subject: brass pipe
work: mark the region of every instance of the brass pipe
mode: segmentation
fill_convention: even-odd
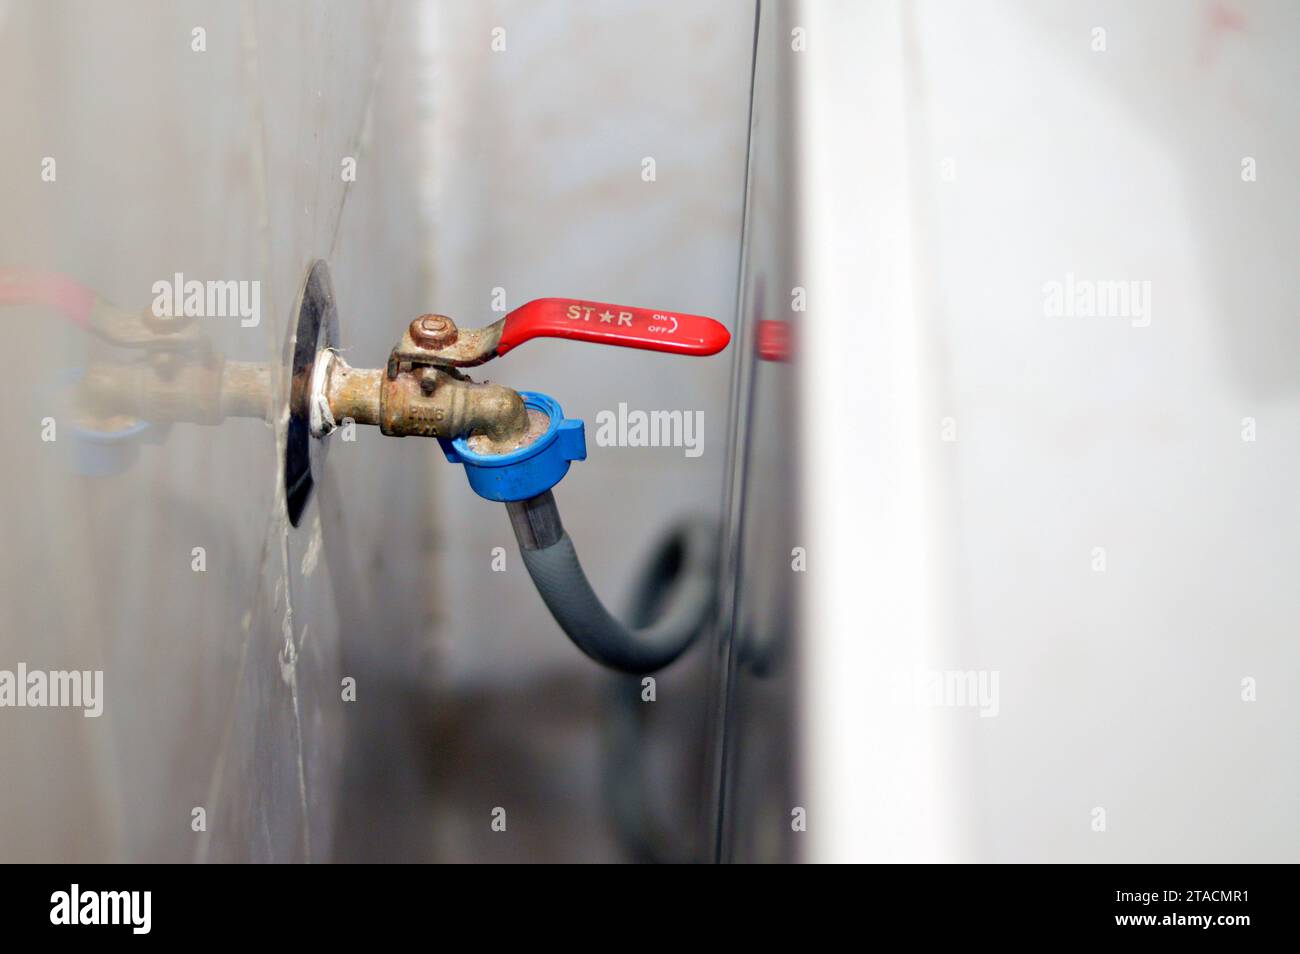
[[[482,435],[494,454],[514,449],[529,429],[528,413],[519,393],[501,385],[473,382],[463,375],[440,368],[396,366],[391,376],[383,369],[352,368],[335,352],[325,351],[318,358],[322,378],[301,382],[305,399],[325,401],[332,421],[325,421],[317,437],[348,420],[378,427],[385,435],[452,438]],[[273,392],[269,365],[224,360],[217,356],[196,360],[168,355],[134,365],[97,364],[88,368],[77,392],[81,412],[96,417],[128,415],[147,420],[215,424],[233,416],[269,420]]]
[[[271,394],[270,369],[264,364],[213,359],[201,361],[161,359],[151,362],[128,365],[96,364],[88,367],[78,388],[77,399],[82,412],[95,417],[125,415],[151,420],[216,425],[231,416],[267,420]]]
[[[380,396],[384,373],[381,369],[365,369],[353,368],[335,354],[331,363],[327,388],[327,397],[331,413],[336,421],[341,424],[345,419],[350,419],[359,424],[380,425]]]
[[[225,361],[222,371],[220,393],[220,409],[223,417],[231,417],[268,419],[271,400],[271,382],[270,367],[265,363]]]

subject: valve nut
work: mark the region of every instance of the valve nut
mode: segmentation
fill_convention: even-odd
[[[458,328],[450,318],[444,315],[426,314],[415,319],[410,325],[409,332],[412,341],[420,347],[435,350],[454,344],[458,338]]]

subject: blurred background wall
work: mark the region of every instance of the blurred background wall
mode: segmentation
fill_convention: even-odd
[[[912,141],[914,168],[930,173],[946,156],[959,157],[956,182],[928,181],[929,207],[918,213],[925,266],[916,274],[961,436],[947,446],[955,493],[953,618],[961,623],[960,668],[1001,668],[1004,714],[963,726],[979,790],[966,826],[972,855],[992,860],[1279,861],[1300,857],[1300,832],[1291,810],[1300,795],[1300,690],[1295,623],[1300,607],[1300,517],[1291,494],[1300,465],[1300,335],[1296,270],[1284,251],[1300,242],[1300,116],[1296,99],[1300,11],[1287,3],[1105,4],[1014,7],[1004,16],[939,3],[904,19],[904,34],[919,50],[908,95],[933,103]],[[1074,278],[1149,281],[1149,320],[1045,314],[1044,286]],[[979,49],[980,70],[959,68],[961,50]],[[1106,833],[1092,830],[1096,807],[1106,809]]]
[[[807,53],[784,56],[784,69],[800,89],[798,214],[809,304],[801,401],[804,433],[850,428],[862,441],[828,442],[801,467],[808,529],[801,740],[810,852],[815,859],[1164,862],[1293,861],[1300,856],[1297,637],[1300,514],[1293,501],[1300,460],[1300,331],[1294,251],[1300,237],[1298,8],[1284,2],[935,2],[803,5],[796,21],[808,31]],[[916,671],[998,674],[997,710],[898,701],[893,677],[912,685]],[[1135,282],[1149,292],[1140,309],[1087,308],[1078,290],[1102,282]],[[1053,309],[1049,289],[1074,281],[1079,309]],[[864,401],[846,411],[835,380],[860,382]],[[844,474],[856,475],[854,506],[845,506]]]

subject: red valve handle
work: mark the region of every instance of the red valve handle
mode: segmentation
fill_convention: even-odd
[[[722,324],[708,317],[661,310],[645,309],[584,300],[549,298],[532,301],[510,312],[505,319],[496,353],[503,354],[526,341],[538,337],[556,337],[617,346],[673,353],[689,356],[706,356],[716,354],[727,346],[731,336]]]
[[[28,271],[14,268],[0,268],[0,305],[38,304],[48,306],[60,311],[71,321],[84,328],[89,328],[90,318],[96,302],[96,295],[78,282],[61,273]]]

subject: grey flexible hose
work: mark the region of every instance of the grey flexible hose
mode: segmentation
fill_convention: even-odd
[[[699,525],[686,530],[681,547],[681,564],[676,586],[659,618],[651,625],[633,630],[614,618],[596,595],[584,573],[571,540],[563,529],[553,495],[548,491],[529,500],[506,504],[522,557],[542,599],[561,628],[586,655],[608,667],[632,674],[650,673],[669,665],[689,647],[713,609],[715,594],[714,567],[716,548],[713,528]]]
[[[648,863],[683,863],[694,859],[695,852],[691,837],[676,824],[666,823],[659,806],[665,795],[664,782],[650,767],[652,706],[646,705],[641,676],[621,676],[610,685],[608,717],[604,721],[604,792],[614,826],[630,859]],[[655,544],[634,586],[626,618],[631,627],[644,627],[653,623],[681,583],[683,574],[700,563],[706,564],[715,600],[718,581],[716,552],[721,540],[721,527],[714,519],[698,516],[669,527]],[[712,617],[711,613],[699,619],[700,639]],[[686,555],[694,546],[705,558],[691,561]]]

